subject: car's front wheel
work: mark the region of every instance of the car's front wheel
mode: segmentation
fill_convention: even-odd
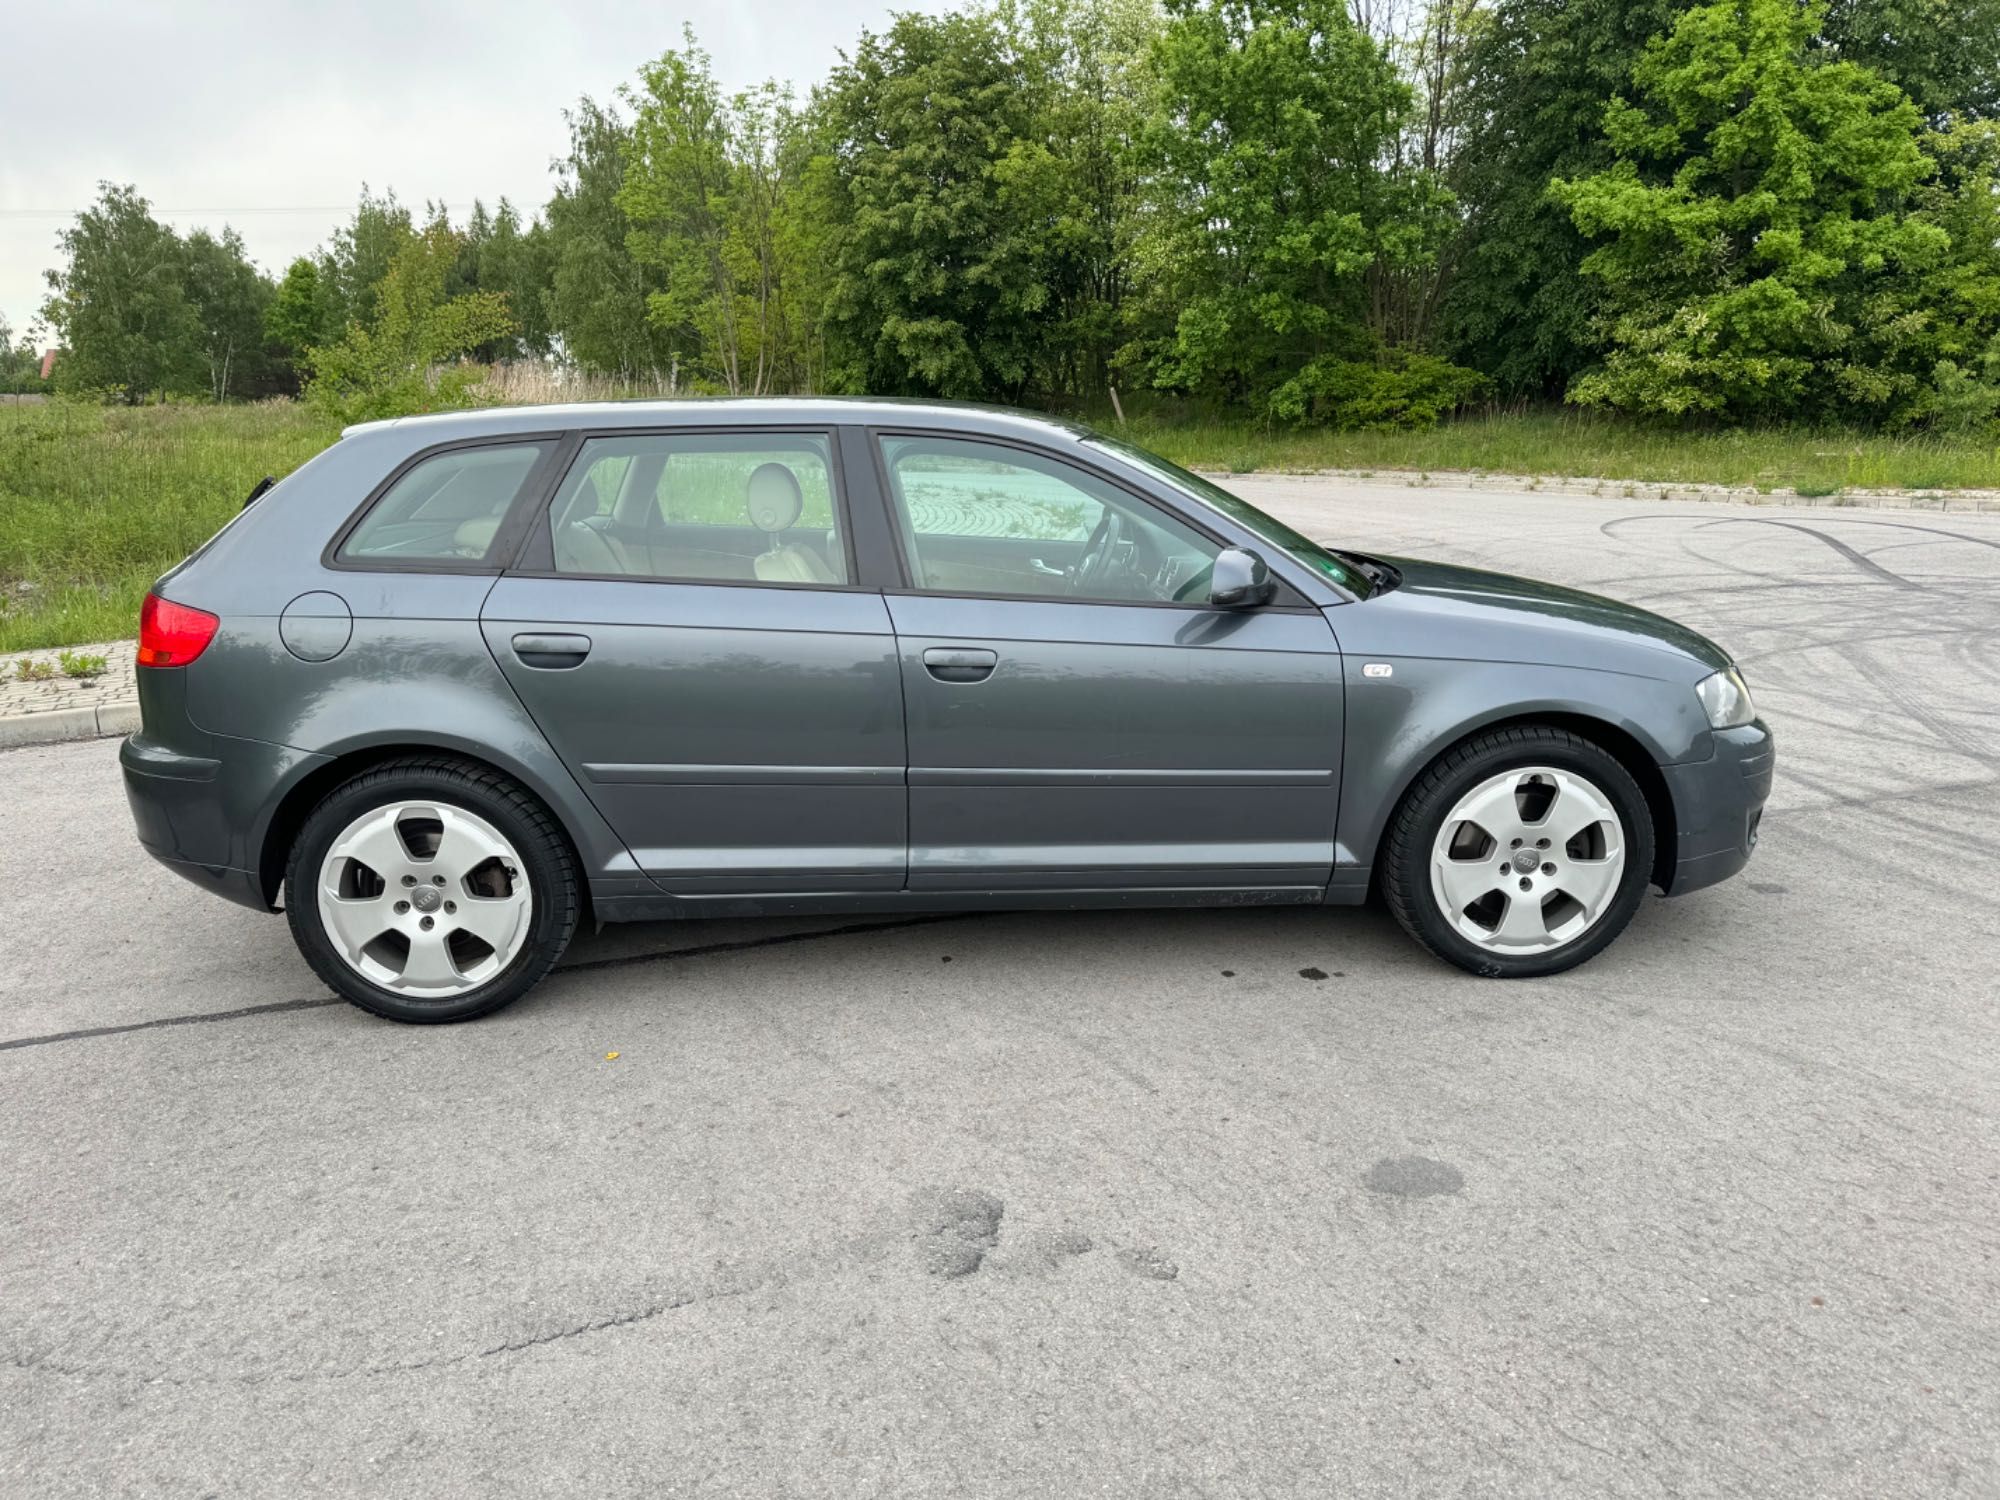
[[[395,760],[369,769],[330,793],[309,815],[291,851],[286,878],[286,906],[295,941],[314,972],[338,994],[375,1014],[405,1022],[446,1022],[482,1017],[514,1001],[550,970],[567,946],[578,919],[577,877],[568,846],[547,811],[515,783],[495,771],[450,759]]]
[[[1384,895],[1397,919],[1425,948],[1472,973],[1498,978],[1554,974],[1582,963],[1608,945],[1627,926],[1642,898],[1654,860],[1653,824],[1643,793],[1623,764],[1598,745],[1552,725],[1490,731],[1451,750],[1421,776],[1400,805],[1386,839],[1382,870]]]

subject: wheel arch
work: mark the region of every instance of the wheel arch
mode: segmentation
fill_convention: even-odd
[[[444,757],[476,769],[507,776],[539,804],[561,834],[578,876],[581,921],[591,918],[591,867],[560,801],[527,770],[483,748],[471,748],[446,740],[399,737],[354,745],[335,752],[297,777],[278,797],[262,830],[256,869],[266,906],[276,909],[290,852],[310,812],[330,793],[350,779],[382,764],[412,757]]]
[[[1646,800],[1654,835],[1654,857],[1648,880],[1663,889],[1673,874],[1678,843],[1678,828],[1672,793],[1653,753],[1633,732],[1609,720],[1571,709],[1533,709],[1500,715],[1460,727],[1428,746],[1429,753],[1407,765],[1390,798],[1385,799],[1367,862],[1371,870],[1378,870],[1387,842],[1380,836],[1417,782],[1440,760],[1469,740],[1501,730],[1546,727],[1566,731],[1592,743],[1612,756],[1634,779]]]

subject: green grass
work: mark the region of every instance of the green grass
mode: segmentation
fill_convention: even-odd
[[[287,473],[336,438],[333,423],[297,404],[116,409],[53,403],[41,406],[0,406],[0,651],[39,649],[130,636],[145,587],[232,516],[257,478]],[[1988,441],[1884,437],[1791,430],[1675,433],[1577,413],[1531,413],[1462,419],[1426,432],[1338,434],[1295,432],[1157,413],[1136,416],[1124,435],[1190,466],[1226,471],[1339,469],[1432,474],[1455,470],[1677,484],[1715,483],[1830,497],[1851,489],[1894,488],[1922,490],[2000,487],[2000,444]]]
[[[187,406],[123,409],[54,403],[37,406],[0,406],[0,651],[49,648],[134,635],[140,602],[149,584],[236,514],[253,483],[266,474],[282,477],[332,441],[338,429],[301,406],[283,403],[218,408]]]
[[[1933,490],[2000,487],[2000,443],[1990,439],[1903,438],[1807,430],[1676,432],[1571,411],[1460,418],[1427,431],[1366,433],[1299,432],[1256,425],[1136,417],[1122,434],[1189,467],[1231,472],[1336,469],[1417,473],[1462,470],[1551,477],[1796,489],[1803,495],[1828,496],[1850,489]]]

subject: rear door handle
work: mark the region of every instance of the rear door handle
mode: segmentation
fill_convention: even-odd
[[[926,670],[936,680],[947,683],[975,683],[983,681],[991,675],[997,663],[997,652],[981,648],[946,648],[934,647],[923,650],[923,659]]]
[[[512,646],[517,657],[527,666],[546,669],[572,668],[581,664],[589,653],[592,643],[589,637],[577,634],[545,633],[522,633],[512,636]]]

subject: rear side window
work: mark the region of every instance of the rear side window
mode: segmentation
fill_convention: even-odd
[[[487,563],[506,515],[538,463],[555,445],[543,441],[459,449],[436,454],[413,465],[382,495],[341,546],[337,557],[348,562]]]
[[[830,440],[822,433],[761,432],[646,434],[589,439],[558,490],[548,518],[554,569],[562,573],[611,578],[631,577],[659,581],[839,586],[847,582],[847,558],[840,530]]]

